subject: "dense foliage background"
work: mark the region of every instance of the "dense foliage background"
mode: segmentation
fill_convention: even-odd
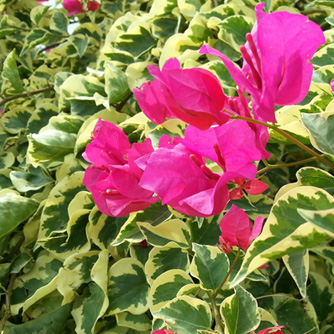
[[[182,136],[186,123],[173,119],[156,126],[142,114],[131,90],[152,78],[147,69],[148,64],[163,65],[170,57],[178,57],[183,68],[202,67],[216,73],[227,96],[235,95],[235,84],[220,59],[202,55],[197,51],[205,43],[214,46],[239,65],[241,60],[240,48],[255,22],[254,7],[260,2],[253,0],[212,1],[196,0],[100,0],[99,10],[86,12],[70,16],[59,0],[56,6],[31,0],[0,0],[0,28],[1,106],[3,113],[0,117],[0,284],[1,289],[0,332],[12,334],[29,333],[105,333],[150,333],[156,329],[168,328],[183,334],[223,332],[233,334],[244,334],[278,325],[286,326],[282,332],[298,334],[334,334],[334,243],[334,179],[328,166],[272,129],[267,149],[272,154],[266,165],[260,161],[257,174],[270,186],[265,193],[229,202],[245,210],[253,220],[260,215],[268,217],[263,232],[243,257],[235,259],[238,253],[223,254],[216,245],[220,236],[219,223],[223,214],[207,218],[187,217],[158,202],[145,210],[117,219],[100,213],[82,182],[87,163],[82,157],[98,118],[110,121],[124,130],[131,142],[139,142],[149,137],[156,146],[162,134]],[[334,102],[330,82],[334,77],[334,5],[332,1],[274,0],[265,2],[265,9],[270,12],[282,10],[306,15],[325,30],[326,44],[321,46],[312,60],[315,69],[309,93],[298,106],[277,107],[278,127],[334,163]],[[219,311],[224,322],[225,329],[219,328]],[[269,261],[269,268],[256,269]],[[225,277],[231,282],[220,288]],[[236,260],[229,277],[229,267]]]

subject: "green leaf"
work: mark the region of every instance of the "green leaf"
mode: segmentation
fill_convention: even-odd
[[[315,53],[311,61],[313,64],[319,66],[319,67],[328,65],[332,65],[334,61],[334,44],[330,44],[326,46],[325,46]]]
[[[109,273],[110,278],[108,290],[109,302],[109,306],[106,314],[110,315],[119,313],[125,311],[129,311],[130,313],[139,315],[147,311],[148,307],[148,300],[149,286],[146,279],[143,265],[138,260],[130,258],[123,258],[111,266]]]
[[[151,328],[151,321],[148,316],[149,315],[145,314],[135,315],[128,312],[123,312],[116,315],[117,323],[120,326],[122,326],[130,328],[139,331],[149,331]]]
[[[300,185],[307,186],[313,186],[321,188],[333,195],[334,193],[334,177],[329,173],[321,169],[313,167],[304,167],[299,170],[296,175],[297,177],[298,182],[296,182]]]
[[[50,29],[60,33],[64,33],[67,34],[67,27],[69,22],[68,20],[68,16],[64,13],[59,11],[55,11],[52,16],[50,20]]]
[[[36,260],[28,271],[15,280],[11,297],[11,309],[13,314],[17,314],[22,307],[24,312],[26,310],[37,301],[57,289],[57,283],[55,279],[59,271],[62,266],[62,262],[43,249],[38,255]]]
[[[48,235],[48,238],[40,238],[39,243],[41,245],[52,253],[56,254],[60,258],[66,259],[72,252],[87,252],[90,248],[90,241],[87,236],[86,233],[88,218],[91,209],[94,204],[90,195],[87,191],[82,192],[78,189],[67,189],[69,193],[75,194],[74,198],[70,200],[67,210],[69,219],[66,219],[66,215],[62,215],[66,220],[62,222],[65,226],[67,230],[54,230],[53,233]],[[55,214],[49,219],[44,220],[45,218],[45,213],[50,209],[48,201],[46,202],[44,210],[42,214],[41,220],[43,224],[40,229],[40,237],[48,232],[46,230],[47,225],[45,224],[56,223],[51,218],[59,218]],[[75,173],[69,178],[63,178],[73,182],[71,186],[81,179],[81,174],[75,181],[76,173]],[[64,196],[58,195],[57,200],[60,205],[65,204],[61,201],[67,200]],[[60,193],[58,188],[56,193],[52,191],[58,187],[56,186],[50,193],[49,198]],[[75,190],[80,192],[76,193]],[[50,202],[52,203],[52,198]]]
[[[38,25],[40,21],[45,15],[50,7],[40,5],[42,6],[37,6],[33,8],[32,9],[30,13],[30,17],[31,21],[37,25]]]
[[[199,224],[196,222],[191,222],[190,226],[192,238],[193,242],[196,242],[198,244],[212,245],[216,245],[218,242],[219,236],[221,233],[219,227],[219,223],[221,218],[217,215],[209,218],[205,218],[201,224]]]
[[[82,172],[77,172],[69,176],[62,178],[50,193],[46,201],[42,212],[40,224],[39,239],[44,239],[58,232],[59,233],[65,232],[70,218],[69,216],[68,209],[70,203],[75,198],[76,194],[85,189],[84,185],[82,184],[83,176],[84,176]]]
[[[171,219],[173,220],[168,220],[156,226],[153,226],[149,223],[143,223],[139,222],[137,223],[141,231],[147,240],[151,245],[163,247],[166,246],[174,246],[184,248],[188,248],[191,246],[189,245],[191,236],[189,227],[186,223],[178,219]]]
[[[78,300],[74,305],[73,309],[71,313],[76,323],[76,334],[89,334],[94,332],[94,328],[99,317],[103,306],[105,295],[104,291],[98,285],[94,283],[89,283],[90,296],[85,296],[82,300]]]
[[[330,84],[332,77],[333,79],[334,70],[334,66],[332,65],[326,65],[313,72],[312,81],[318,83],[325,83]]]
[[[309,131],[310,135],[311,142],[313,146],[322,152],[334,155],[334,138],[333,134],[334,128],[334,112],[330,111],[325,112],[313,114],[303,114],[301,119],[303,123]]]
[[[239,51],[239,46],[246,44],[246,34],[250,32],[253,26],[254,22],[252,19],[245,16],[237,15],[227,18],[217,25],[220,27],[219,37],[226,42],[230,42],[231,46],[235,48],[235,50]]]
[[[229,260],[226,254],[222,253],[217,246],[209,246],[193,243],[193,248],[195,255],[192,262],[190,267],[190,271],[191,275],[199,279],[201,288],[205,290],[214,291],[218,289],[226,276],[228,272],[229,268]]]
[[[13,51],[8,54],[3,64],[3,70],[1,74],[2,80],[3,80],[2,84],[1,89],[2,94],[6,96],[9,95],[13,95],[18,94],[24,92],[24,89],[17,66],[16,61],[16,52],[14,48]]]
[[[75,35],[71,35],[69,39],[69,40],[73,45],[78,53],[80,58],[82,58],[84,55],[86,50],[89,43],[89,38],[86,36],[81,34],[77,34]]]
[[[163,319],[172,330],[184,334],[192,334],[197,333],[197,330],[209,330],[211,327],[211,311],[209,305],[205,302],[199,299],[186,296],[181,296],[176,298],[175,298],[167,304],[159,311],[153,313],[154,317]]]
[[[334,210],[332,207],[331,209],[327,209],[323,210],[315,209],[311,210],[307,209],[297,209],[298,212],[302,218],[329,233],[334,235]]]
[[[82,117],[74,115],[69,115],[65,113],[61,113],[56,116],[51,117],[47,126],[43,128],[43,131],[47,130],[52,129],[63,131],[69,133],[77,134],[81,127],[84,121]]]
[[[13,134],[17,134],[24,130],[26,128],[28,121],[31,116],[31,109],[22,107],[18,107],[9,111],[4,115],[2,117],[1,121],[4,127],[9,133]]]
[[[92,280],[91,275],[92,269],[97,261],[99,255],[98,251],[90,251],[85,253],[77,254],[73,254],[68,257],[64,262],[62,268],[59,272],[57,279],[57,287],[58,291],[64,296],[63,303],[69,303],[75,300],[77,296],[76,291],[80,286],[80,285],[90,283]],[[105,274],[107,274],[107,267],[105,270]]]
[[[173,16],[169,16],[161,17],[158,16],[153,19],[152,24],[152,32],[153,36],[165,40],[171,36],[175,33],[177,28],[178,22],[177,18]]]
[[[331,25],[332,26],[334,26],[334,18],[332,17],[327,17],[326,16],[325,21]]]
[[[188,19],[190,19],[195,16],[198,11],[199,11],[202,4],[200,0],[178,0],[177,3],[180,11],[182,15],[186,17]]]
[[[147,278],[150,283],[154,281],[160,275],[168,270],[175,269],[180,269],[185,271],[188,269],[189,261],[187,253],[183,249],[179,248],[174,248],[164,247],[162,248],[158,247],[154,247],[149,254],[149,258],[145,266],[145,271]]]
[[[128,216],[120,217],[113,217],[102,214],[96,206],[91,212],[89,216],[89,221],[90,223],[88,229],[88,233],[93,242],[102,249],[107,249],[114,240],[118,234],[121,228],[127,220]]]
[[[310,144],[308,131],[306,129],[300,121],[301,115],[300,108],[302,107],[298,106],[284,106],[275,113],[277,118],[277,122],[279,126],[279,128],[291,134],[296,138],[302,142],[306,144]],[[270,130],[270,138],[271,142],[285,143],[284,144],[289,143],[287,139],[273,130]]]
[[[71,312],[71,305],[68,304],[61,307],[54,311],[49,313],[43,314],[37,318],[24,323],[19,325],[12,324],[7,322],[5,329],[6,334],[24,334],[28,333],[41,334],[64,334],[63,329],[69,316]]]
[[[137,223],[144,222],[152,224],[154,226],[159,224],[167,219],[171,216],[171,213],[166,205],[161,205],[161,201],[157,203],[152,205],[148,208],[143,211],[141,211],[134,213],[130,213],[129,217],[122,227],[119,233],[116,238],[112,243],[113,246],[116,246],[120,244],[125,241],[136,242],[141,242],[144,238],[144,237],[139,228]]]
[[[152,37],[150,33],[145,27],[141,26],[137,26],[135,30],[128,33],[123,34],[118,37],[115,44],[115,48],[121,51],[125,51],[130,54],[136,58],[140,57],[140,56],[148,51],[156,45],[156,40]]]
[[[105,62],[105,80],[106,84],[105,86],[105,90],[108,96],[109,102],[111,104],[115,104],[122,101],[130,92],[128,87],[127,78],[124,72],[110,62]]]
[[[150,13],[156,16],[160,16],[159,15],[171,12],[176,6],[177,8],[177,1],[175,0],[154,0],[151,8]]]
[[[76,104],[84,104],[80,107],[84,108],[88,108],[90,113],[92,112],[89,102],[94,105],[93,112],[94,114],[96,107],[95,103],[89,100],[85,100],[85,98],[92,98],[96,92],[102,96],[105,94],[104,87],[101,83],[97,78],[92,76],[76,75],[72,75],[66,78],[66,74],[62,76],[58,76],[59,84],[63,79],[64,81],[59,87],[59,109],[62,111],[67,111],[71,107],[75,109]],[[81,116],[83,111],[80,110],[80,114],[78,111],[74,112],[72,110],[72,114],[77,114]],[[85,116],[88,111],[84,111],[83,116]]]
[[[58,113],[58,109],[56,105],[48,102],[43,103],[39,104],[30,116],[30,117],[27,124],[27,134],[36,133],[38,133],[40,129],[48,124],[49,120],[52,116],[56,116]]]
[[[4,152],[0,153],[0,169],[7,169],[11,167],[14,163],[15,161],[15,157],[13,153],[11,152]]]
[[[329,318],[332,312],[334,301],[334,292],[333,288],[328,280],[319,273],[311,272],[310,275],[311,284],[308,285],[307,289],[307,293],[308,297],[314,308],[318,318],[318,322],[322,322]]]
[[[282,258],[286,267],[297,285],[300,293],[305,299],[307,295],[306,291],[306,287],[308,278],[308,272],[309,260],[308,251],[303,251],[297,252],[286,255]]]
[[[30,165],[26,171],[12,171],[10,174],[10,178],[14,186],[18,191],[22,192],[26,192],[32,190],[37,190],[48,184],[49,184],[55,181],[46,172],[43,168],[39,167],[35,168]]]
[[[27,51],[40,44],[42,44],[47,41],[51,39],[55,36],[48,31],[44,29],[39,28],[35,28],[30,31],[26,37],[24,44],[24,46],[21,51],[20,56],[21,57],[27,53]]]
[[[40,163],[41,164],[53,161],[61,160],[64,156],[72,152],[74,148],[76,140],[76,135],[62,131],[58,130],[46,130],[39,134],[28,135],[29,145],[28,150],[29,160],[34,167],[38,167]]]
[[[1,214],[0,221],[0,238],[11,232],[20,224],[25,221],[34,214],[40,204],[34,199],[21,196],[15,191],[6,189],[0,191],[0,210]]]
[[[309,302],[305,301],[299,301],[292,298],[284,298],[283,300],[279,298],[275,298],[274,312],[276,315],[276,319],[278,324],[282,324],[286,327],[293,333],[302,333],[319,334],[319,329],[316,321],[316,317],[312,306]]]
[[[316,215],[316,211],[329,210],[333,210],[334,198],[322,189],[309,186],[302,186],[290,190],[276,200],[262,231],[260,235],[250,246],[247,251],[240,270],[231,284],[235,285],[242,281],[247,275],[270,260],[282,257],[284,255],[314,247],[333,236],[331,219],[327,219],[328,221],[323,222],[326,213]],[[320,222],[312,223],[303,217],[304,216],[319,218]]]
[[[225,331],[231,334],[246,334],[257,328],[260,322],[260,316],[256,300],[251,294],[240,286],[235,286],[235,294],[225,299],[221,305],[220,311],[225,323]]]
[[[150,311],[154,312],[158,311],[171,300],[176,297],[180,289],[185,286],[193,283],[192,279],[189,276],[185,271],[177,269],[173,269],[167,271],[162,274],[153,282],[150,293],[149,297]]]

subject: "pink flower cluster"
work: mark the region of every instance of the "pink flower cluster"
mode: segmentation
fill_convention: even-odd
[[[112,123],[99,120],[94,129],[93,136],[93,140],[87,147],[83,156],[88,161],[93,163],[87,168],[83,182],[92,195],[95,202],[99,206],[100,211],[108,215],[117,217],[126,215],[131,212],[135,211],[144,210],[152,204],[158,201],[158,197],[154,197],[152,191],[142,188],[139,184],[143,172],[138,166],[137,161],[139,158],[146,159],[153,151],[152,145],[150,139],[146,139],[144,143],[136,143],[131,146],[129,141],[125,133]]]
[[[85,13],[86,11],[83,6],[82,0],[63,0],[63,6],[68,12],[70,16],[80,13]],[[87,4],[87,11],[97,11],[99,8],[99,3],[96,1],[88,1]],[[49,0],[36,0],[41,4]]]
[[[88,145],[84,157],[93,164],[86,170],[84,184],[92,193],[95,202],[102,212],[112,216],[121,216],[133,211],[142,210],[159,200],[186,215],[205,217],[221,214],[230,199],[238,200],[246,193],[256,195],[266,190],[267,186],[261,181],[256,179],[257,169],[254,162],[270,157],[265,148],[269,137],[267,128],[258,122],[275,122],[275,105],[285,105],[299,103],[308,92],[312,74],[312,65],[309,61],[319,46],[326,41],[320,28],[304,16],[286,12],[262,13],[264,3],[256,7],[257,21],[251,33],[247,35],[247,43],[240,48],[244,62],[241,69],[219,51],[207,46],[201,47],[201,52],[220,57],[237,85],[238,97],[226,97],[218,80],[211,72],[200,68],[182,69],[177,59],[169,59],[161,70],[156,66],[147,67],[154,78],[133,91],[144,114],[153,122],[159,124],[170,118],[177,118],[189,124],[182,138],[163,135],[160,140],[158,149],[154,150],[149,139],[131,146],[125,134],[113,124],[99,120],[94,130],[93,141]],[[263,217],[256,219],[252,230],[249,219],[244,211],[233,205],[220,224],[222,232],[220,243],[224,252],[229,252],[234,245],[246,250],[251,242],[261,232]],[[250,94],[252,111],[246,94]],[[232,115],[243,119],[234,119]]]
[[[64,7],[68,12],[70,16],[80,13],[82,13],[86,12],[84,9],[83,4],[81,0],[63,0],[63,5]],[[88,1],[87,4],[87,11],[97,11],[99,8],[99,3],[96,1]]]

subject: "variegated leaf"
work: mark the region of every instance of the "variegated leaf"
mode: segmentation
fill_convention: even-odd
[[[31,270],[20,276],[15,280],[11,296],[11,310],[13,314],[17,314],[22,307],[25,310],[42,298],[53,291],[57,288],[57,281],[56,277],[60,268],[62,267],[62,262],[46,251],[41,251],[38,256]]]
[[[260,322],[260,316],[256,300],[251,294],[240,286],[235,286],[235,294],[225,299],[221,305],[220,311],[223,318],[225,322],[225,334],[246,334],[256,329]]]
[[[333,226],[330,218],[326,218],[325,212],[323,215],[316,215],[317,211],[324,210],[333,210],[334,198],[327,192],[319,188],[308,186],[294,188],[283,195],[278,199],[274,205],[266,222],[263,230],[259,237],[252,243],[247,252],[240,270],[232,282],[234,286],[240,282],[250,273],[267,262],[271,259],[279,258],[286,254],[303,250],[314,247],[320,244],[324,241],[334,236]],[[309,222],[309,216],[317,218],[325,219],[325,223],[321,221]]]
[[[157,312],[152,313],[154,316],[163,319],[172,330],[184,334],[191,334],[195,333],[199,330],[210,330],[211,328],[212,317],[211,312],[209,305],[205,302],[199,299],[186,296],[181,296],[173,299],[161,309]]]
[[[168,220],[154,227],[153,224],[141,222],[137,224],[148,242],[154,246],[163,247],[167,246],[174,247],[189,248],[190,238],[191,238],[190,229],[186,223],[181,220],[177,219],[171,219],[173,220]]]
[[[149,257],[145,265],[145,271],[148,281],[151,283],[163,273],[167,271],[172,269],[176,269],[187,270],[189,263],[188,254],[182,249],[178,247],[177,248],[163,247],[154,247],[149,254]]]
[[[309,264],[309,255],[308,250],[303,250],[303,251],[291,253],[283,256],[282,258],[285,265],[287,269],[296,283],[298,287],[300,293],[305,299],[307,295],[306,291],[306,287],[308,278]]]
[[[194,283],[189,276],[185,271],[177,269],[173,269],[167,271],[159,276],[153,283],[150,291],[149,300],[150,308],[151,312],[156,312],[158,311],[171,300],[177,296],[180,289],[185,286]]]
[[[212,292],[218,289],[227,275],[229,268],[229,260],[226,254],[222,253],[220,249],[216,246],[210,246],[193,243],[193,248],[195,255],[190,266],[190,271],[191,275],[199,279],[201,288]]]
[[[149,286],[146,279],[143,265],[138,260],[130,258],[123,258],[111,266],[109,273],[109,285],[108,290],[109,306],[106,312],[107,315],[115,314],[126,311],[130,312],[130,313],[139,315],[147,311],[148,307],[148,302]]]

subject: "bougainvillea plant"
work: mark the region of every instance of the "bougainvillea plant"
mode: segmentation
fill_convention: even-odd
[[[117,0],[48,0],[0,1],[0,64],[1,68],[0,87],[0,332],[7,334],[73,334],[333,334],[334,322],[334,119],[334,34],[333,7],[330,1],[258,0],[152,0],[129,1]]]

